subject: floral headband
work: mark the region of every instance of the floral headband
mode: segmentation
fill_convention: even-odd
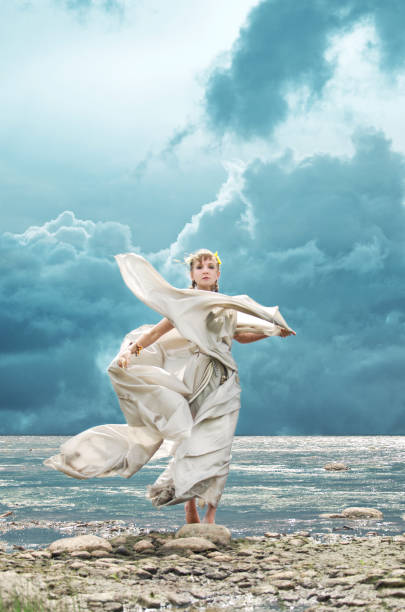
[[[214,255],[213,255],[216,259],[219,265],[223,264],[222,263],[222,261],[220,259],[217,251],[215,251]]]
[[[172,260],[177,263],[184,263],[188,265],[191,261],[191,259],[192,255],[187,255],[189,256],[185,257],[184,261],[181,261],[177,259]],[[211,255],[217,260],[218,265],[221,265],[222,263],[217,251]],[[207,255],[208,257],[208,252]]]

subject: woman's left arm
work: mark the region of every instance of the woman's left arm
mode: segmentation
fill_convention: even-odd
[[[251,332],[241,332],[236,334],[235,332],[234,339],[240,343],[249,343],[257,341],[269,337],[268,335]],[[296,335],[295,331],[291,330],[291,331],[284,328],[279,328],[280,330],[279,337],[286,337],[290,335]]]

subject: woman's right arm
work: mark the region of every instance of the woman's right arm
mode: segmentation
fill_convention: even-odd
[[[151,329],[143,334],[137,341],[136,343],[131,343],[127,349],[122,353],[120,355],[118,361],[118,365],[125,368],[128,366],[131,355],[139,353],[139,347],[145,348],[157,341],[160,337],[174,328],[173,324],[166,318],[164,318]]]

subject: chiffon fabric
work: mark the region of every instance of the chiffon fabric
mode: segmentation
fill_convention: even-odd
[[[117,366],[119,354],[152,326],[144,325],[127,334],[117,355],[107,368],[127,424],[99,425],[80,433],[63,444],[58,454],[46,460],[45,464],[72,477],[81,479],[118,475],[129,478],[153,457],[171,456],[168,466],[148,491],[149,498],[157,506],[176,504],[195,497],[214,506],[218,505],[229,470],[232,443],[240,406],[240,388],[237,368],[231,353],[232,340],[236,334],[249,331],[269,336],[280,335],[280,328],[290,329],[276,307],[264,307],[245,295],[231,296],[209,291],[176,288],[167,283],[145,259],[133,252],[115,256],[124,281],[137,298],[172,322],[174,329],[132,358],[126,369]]]

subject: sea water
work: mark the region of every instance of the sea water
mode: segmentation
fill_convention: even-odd
[[[306,436],[254,437],[235,437],[230,473],[217,515],[217,522],[228,526],[235,536],[260,535],[267,531],[287,532],[305,530],[315,534],[335,532],[362,534],[371,531],[386,534],[405,533],[405,436],[332,437]],[[12,510],[11,516],[0,519],[0,539],[10,544],[42,546],[60,536],[50,526],[55,523],[120,520],[136,529],[175,529],[184,523],[183,506],[155,509],[146,497],[147,485],[153,483],[164,468],[166,460],[151,461],[129,480],[115,477],[86,480],[75,480],[44,466],[43,460],[56,452],[66,438],[54,436],[0,436],[0,515]],[[373,507],[383,511],[384,519],[371,521],[348,521],[319,518],[321,513],[337,513],[350,506]],[[342,472],[325,471],[324,465],[332,461],[344,462],[350,469]],[[30,523],[30,528],[14,530],[7,527],[14,520],[14,525]],[[38,521],[38,529],[32,529],[32,521]]]

